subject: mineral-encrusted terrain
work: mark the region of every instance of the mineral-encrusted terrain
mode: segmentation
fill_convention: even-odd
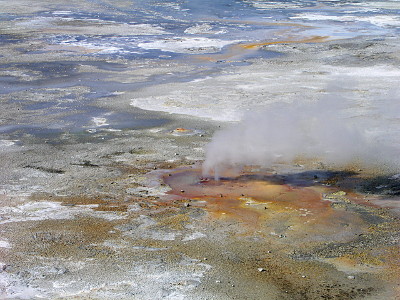
[[[384,110],[387,103],[396,97],[400,75],[399,39],[395,36],[367,36],[343,40],[296,40],[284,43],[258,45],[258,51],[273,53],[272,58],[247,58],[245,62],[239,60],[251,47],[220,53],[220,48],[206,49],[207,45],[187,51],[195,55],[189,60],[131,59],[121,56],[102,55],[111,50],[82,43],[78,45],[50,41],[44,37],[73,34],[77,31],[83,36],[160,34],[164,30],[156,26],[124,25],[96,20],[63,19],[64,12],[43,1],[32,6],[27,1],[16,1],[25,9],[23,14],[10,3],[2,7],[10,17],[0,21],[0,131],[0,296],[7,299],[362,299],[398,299],[400,292],[399,279],[399,179],[394,170],[349,168],[338,170],[320,164],[316,161],[274,165],[267,169],[251,167],[234,176],[225,176],[219,181],[201,178],[201,167],[205,146],[217,130],[240,118],[238,107],[255,109],[265,104],[287,100],[310,101],[328,95],[353,99],[349,114],[366,121],[376,135],[385,132],[383,139],[397,140],[398,116],[381,117],[372,102],[363,101],[376,99]],[[31,15],[46,11],[53,11],[53,17],[42,16],[30,21]],[[90,6],[103,13],[105,3]],[[206,61],[222,67],[211,68],[199,61]]]

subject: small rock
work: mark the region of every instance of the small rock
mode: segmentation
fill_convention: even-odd
[[[182,190],[179,192],[183,193],[186,191]]]
[[[221,283],[221,281],[219,280],[214,281],[217,283]]]
[[[303,275],[300,277],[305,278],[306,278],[306,275]]]
[[[184,203],[185,208],[186,207],[189,207],[190,205],[190,203]]]
[[[348,279],[355,279],[355,276],[351,275],[347,276]]]
[[[261,268],[256,269],[260,272],[265,272],[266,270],[267,269]]]
[[[5,264],[0,264],[0,273],[6,270],[7,269],[7,265]]]

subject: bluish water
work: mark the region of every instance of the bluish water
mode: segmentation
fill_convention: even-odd
[[[130,59],[173,59],[207,53],[220,53],[226,51],[232,44],[276,41],[281,40],[299,40],[315,36],[325,36],[329,38],[349,38],[361,35],[394,35],[400,32],[400,1],[343,1],[327,0],[313,1],[285,0],[275,1],[253,0],[184,0],[154,1],[136,0],[127,1],[85,0],[81,5],[57,7],[30,15],[16,15],[17,19],[26,18],[24,25],[28,29],[43,29],[43,38],[51,45],[58,45],[67,51],[73,47],[80,47],[87,50],[87,55],[118,57]],[[13,42],[14,38],[0,35],[0,43]],[[2,15],[0,19],[11,21],[12,15]],[[268,53],[261,51],[257,54],[268,58]]]
[[[114,91],[131,91],[142,87],[161,83],[189,81],[201,77],[211,76],[232,65],[246,64],[249,58],[274,58],[278,53],[259,49],[232,51],[237,44],[265,43],[279,41],[304,40],[316,36],[324,36],[328,39],[349,38],[361,35],[382,36],[398,35],[400,26],[400,1],[343,1],[327,0],[313,1],[287,0],[275,1],[253,0],[179,0],[161,1],[151,0],[86,0],[73,7],[67,3],[44,8],[36,13],[1,14],[0,21],[13,22],[11,26],[33,34],[17,35],[0,34],[0,46],[31,39],[33,43],[40,42],[48,46],[41,49],[20,49],[21,53],[34,55],[55,51],[60,51],[60,60],[54,62],[1,64],[0,70],[21,70],[27,74],[41,74],[28,81],[21,81],[10,72],[0,77],[1,95],[27,90],[31,92],[35,101],[39,101],[35,95],[46,89],[65,89],[83,85],[91,91],[83,96],[84,100],[59,101],[27,102],[23,107],[27,110],[41,111],[45,114],[55,114],[68,110],[74,113],[60,121],[67,130],[87,129],[93,123],[92,118],[109,112],[94,109],[90,101],[106,97],[111,98]],[[116,57],[130,61],[171,60],[191,64],[192,70],[149,76],[145,81],[125,83],[113,81],[112,74],[76,71],[83,65],[117,73],[125,68],[124,64],[112,62]],[[108,127],[119,128],[141,128],[142,124],[146,126],[159,125],[166,120],[159,122],[127,122],[128,117],[124,115],[119,123],[116,112],[111,112],[115,121]],[[72,55],[81,55],[93,58],[92,62],[71,61]],[[206,55],[210,60],[195,59]],[[60,132],[65,129],[56,128]],[[23,131],[25,127],[18,127]],[[64,53],[67,58],[63,60]]]
[[[121,1],[108,1],[88,0],[89,3],[102,8],[101,12],[92,13],[78,8],[60,12],[42,12],[41,17],[55,17],[63,19],[86,20],[96,20],[100,22],[113,22],[118,25],[124,24],[131,26],[147,24],[150,28],[136,35],[134,27],[131,31],[122,30],[116,34],[57,34],[48,36],[49,43],[67,45],[75,45],[97,49],[96,55],[116,55],[131,59],[150,58],[172,59],[183,55],[198,54],[198,52],[209,53],[221,52],[232,43],[247,43],[290,38],[301,38],[319,35],[334,38],[346,38],[362,35],[385,35],[398,33],[400,26],[400,1],[301,1],[289,0],[273,1],[251,0],[185,0],[156,1],[132,0],[130,6]],[[182,43],[188,44],[186,49],[179,48]],[[202,38],[204,41],[196,41],[195,38]],[[150,29],[155,27],[157,32]]]

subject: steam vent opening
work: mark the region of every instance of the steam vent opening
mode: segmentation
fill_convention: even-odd
[[[174,199],[186,203],[186,209],[198,209],[205,210],[210,224],[226,224],[220,228],[232,227],[232,235],[237,236],[236,243],[243,240],[251,241],[248,251],[253,251],[252,255],[262,255],[262,263],[267,265],[278,260],[280,276],[297,276],[303,279],[318,274],[330,281],[334,273],[347,274],[344,278],[357,278],[352,274],[362,274],[364,282],[358,291],[353,287],[351,291],[346,291],[346,283],[339,283],[327,289],[328,293],[344,293],[346,300],[370,295],[381,289],[367,274],[381,273],[387,279],[387,283],[396,285],[398,265],[398,248],[390,241],[393,228],[398,226],[398,203],[394,195],[388,206],[388,197],[373,192],[371,186],[382,185],[384,178],[365,179],[365,174],[353,171],[305,170],[300,168],[278,173],[255,167],[248,167],[239,173],[233,170],[229,170],[217,180],[212,177],[203,177],[201,169],[194,168],[173,169],[163,175],[163,181],[172,189],[168,192]],[[391,192],[396,193],[396,189],[393,184]],[[270,277],[266,282],[274,282]],[[297,280],[290,278],[291,284]],[[284,264],[291,267],[285,270]],[[381,209],[389,206],[390,210]],[[266,271],[260,267],[259,272]],[[336,272],[328,266],[333,266]]]
[[[200,169],[184,169],[169,173],[163,176],[163,180],[171,189],[170,194],[182,199],[186,199],[196,202],[198,206],[204,207],[213,217],[235,219],[242,223],[255,229],[266,222],[281,224],[289,224],[280,234],[290,230],[292,237],[312,239],[330,239],[329,235],[350,235],[359,232],[370,225],[369,220],[360,211],[360,205],[367,207],[377,207],[376,196],[359,193],[364,180],[355,171],[332,171],[322,170],[300,171],[290,171],[286,173],[278,174],[255,168],[249,167],[239,173],[227,171],[224,173],[232,175],[222,176],[217,179],[213,177],[203,177]],[[310,228],[315,235],[307,233]]]
[[[81,0],[0,1],[0,299],[223,300],[400,300],[400,0]]]

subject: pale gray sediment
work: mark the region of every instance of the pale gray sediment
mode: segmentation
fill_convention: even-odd
[[[32,51],[44,48],[23,39],[17,43],[3,44],[0,48],[0,71],[5,83],[2,93],[0,161],[0,294],[6,298],[91,299],[389,299],[399,294],[398,277],[398,218],[390,209],[372,208],[338,199],[332,202],[335,209],[351,212],[362,226],[350,222],[338,224],[338,233],[312,231],[309,244],[299,239],[301,228],[294,235],[284,218],[273,224],[265,222],[254,228],[242,220],[214,217],[200,200],[181,199],[167,200],[168,187],[159,181],[158,172],[199,164],[204,157],[204,147],[215,131],[228,124],[200,117],[157,112],[156,105],[150,108],[153,112],[136,108],[130,104],[135,99],[158,99],[162,110],[179,114],[181,108],[192,110],[196,108],[195,96],[221,100],[221,110],[228,101],[248,97],[256,108],[266,97],[272,101],[300,97],[311,100],[325,93],[330,81],[341,75],[340,68],[364,70],[382,66],[397,75],[400,57],[397,50],[400,43],[397,37],[361,37],[315,44],[307,43],[273,45],[266,48],[285,54],[270,60],[251,60],[247,66],[232,66],[212,74],[210,79],[192,82],[190,74],[201,74],[202,69],[192,64],[154,60],[134,61],[85,56],[81,53],[71,56],[58,49],[35,54],[24,54],[21,47]],[[383,90],[397,90],[395,75],[375,81],[372,75],[368,80],[336,92],[348,95],[378,95]],[[167,82],[170,74],[188,74],[186,82]],[[101,91],[102,96],[85,103],[93,91]],[[104,118],[107,125],[90,120],[90,112],[94,118]],[[112,123],[112,116],[116,119],[127,118],[126,124]],[[8,28],[7,35],[19,39],[18,33]],[[208,108],[199,107],[199,115],[204,116]],[[64,101],[77,103],[63,109]],[[169,110],[165,105],[166,98],[172,98]],[[25,87],[35,87],[35,93],[28,92]],[[82,112],[82,121],[73,119]],[[291,216],[291,212],[284,211],[284,216]],[[133,90],[129,84],[141,87]]]

